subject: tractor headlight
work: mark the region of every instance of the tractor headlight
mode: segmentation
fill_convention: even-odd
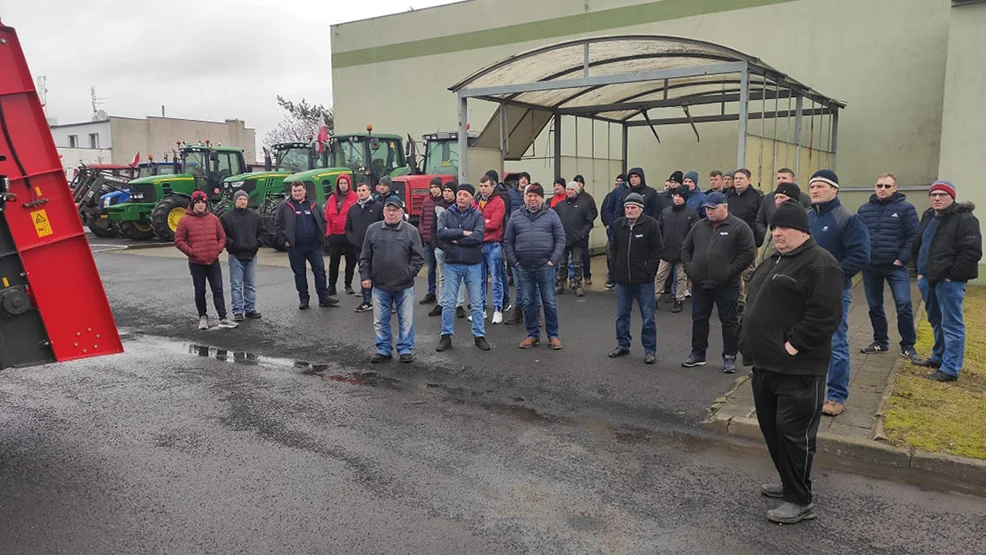
[[[230,188],[237,189],[243,186],[243,185],[245,181],[236,181],[232,182],[229,182],[228,185]]]

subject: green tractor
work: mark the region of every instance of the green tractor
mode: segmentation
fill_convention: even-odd
[[[284,179],[293,174],[323,167],[327,162],[326,156],[319,156],[309,142],[289,142],[272,145],[273,161],[270,152],[265,149],[265,170],[260,172],[244,173],[226,178],[223,183],[223,197],[215,207],[214,212],[218,216],[231,208],[233,195],[240,190],[249,194],[248,207],[254,209],[260,208],[269,196],[282,196]]]
[[[187,144],[179,142],[179,150],[174,157],[172,174],[162,175],[160,171],[155,175],[129,181],[130,199],[124,203],[102,208],[102,212],[116,227],[120,234],[132,240],[149,240],[156,237],[163,241],[173,241],[178,222],[185,214],[194,190],[203,190],[213,203],[221,198],[223,180],[231,176],[245,173],[245,164],[242,149],[229,147],[215,146],[207,142],[198,144]]]

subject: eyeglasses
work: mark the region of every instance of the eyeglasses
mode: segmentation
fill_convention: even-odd
[[[944,197],[949,196],[948,193],[940,192],[934,192],[929,194],[929,196],[935,198],[940,198]]]
[[[877,189],[890,189],[894,187],[894,185],[892,184],[879,184],[879,183],[875,185]]]

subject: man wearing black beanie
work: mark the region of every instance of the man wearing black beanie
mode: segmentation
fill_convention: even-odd
[[[802,205],[793,199],[778,205],[770,222],[771,232],[777,252],[771,259],[757,268],[750,281],[747,308],[740,331],[740,349],[744,357],[753,363],[752,387],[759,426],[782,482],[762,485],[761,495],[785,500],[783,504],[767,512],[768,521],[791,524],[815,518],[810,476],[832,348],[832,338],[843,317],[842,293],[843,275],[840,263],[811,237],[808,217]]]

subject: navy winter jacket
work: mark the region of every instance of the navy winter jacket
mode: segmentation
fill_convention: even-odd
[[[919,220],[914,206],[907,202],[904,194],[897,192],[885,200],[880,200],[875,194],[871,196],[869,202],[861,206],[857,212],[864,222],[868,230],[870,238],[870,265],[877,266],[891,265],[896,260],[900,260],[905,266],[911,261],[912,248],[919,226]]]
[[[830,202],[816,204],[808,211],[811,234],[815,241],[837,259],[842,267],[845,280],[845,288],[850,286],[852,277],[870,262],[870,242],[869,233],[865,224],[861,218],[842,205],[840,199],[836,198]]]
[[[628,187],[626,184],[619,187],[615,188],[605,196],[600,211],[603,225],[608,228],[619,218],[624,216],[624,212],[622,204],[618,202],[618,199],[625,199]]]
[[[549,260],[556,266],[560,263],[566,244],[566,234],[559,216],[545,203],[539,211],[533,213],[525,207],[515,211],[506,227],[503,245],[509,266],[537,267],[546,264]]]
[[[630,177],[634,174],[640,176],[641,182],[639,187],[635,188],[628,186],[614,191],[613,201],[617,205],[614,209],[620,215],[616,218],[623,217],[623,205],[625,198],[631,191],[639,194],[643,197],[644,203],[644,207],[643,214],[650,216],[656,220],[660,213],[662,208],[661,202],[658,191],[650,187],[646,183],[646,179],[642,168],[633,168],[627,173],[628,183]]]
[[[437,231],[439,240],[443,245],[444,257],[446,264],[457,264],[468,265],[479,264],[483,262],[482,246],[485,229],[485,222],[483,213],[471,206],[462,212],[457,204],[453,204],[439,216]],[[471,235],[465,236],[464,231],[471,231]]]

